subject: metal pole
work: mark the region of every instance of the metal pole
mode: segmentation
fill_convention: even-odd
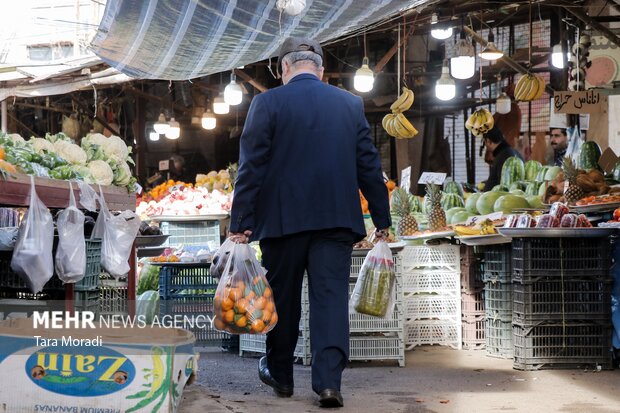
[[[6,100],[5,100],[1,102],[1,116],[0,114],[1,122],[1,131],[6,133],[7,131],[7,104]]]

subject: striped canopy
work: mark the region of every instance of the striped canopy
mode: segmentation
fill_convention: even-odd
[[[277,0],[116,0],[107,2],[105,13],[92,44],[94,52],[110,66],[129,76],[137,78],[174,80],[190,79],[228,70],[275,56],[283,39],[289,36],[312,37],[322,43],[333,40],[394,15],[403,10],[421,5],[429,0],[306,0],[306,7],[299,15],[293,16],[280,12],[276,6]]]

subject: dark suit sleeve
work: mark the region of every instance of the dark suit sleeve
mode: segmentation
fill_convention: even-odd
[[[364,114],[363,105],[361,98],[359,100],[359,110],[357,152],[357,175],[359,187],[369,204],[369,208],[374,225],[378,229],[383,229],[391,226],[391,219],[388,195],[386,186],[383,179],[380,158],[371,138],[370,128]]]
[[[236,233],[254,229],[254,211],[257,198],[267,170],[271,145],[272,131],[267,105],[264,101],[263,96],[259,95],[252,100],[240,140],[240,150],[238,174],[235,185],[233,202],[231,212],[230,231]]]

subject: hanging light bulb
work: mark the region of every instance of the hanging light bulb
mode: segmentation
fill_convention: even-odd
[[[448,60],[446,58],[443,63],[442,69],[442,73],[440,77],[437,81],[435,87],[435,93],[437,98],[444,101],[450,100],[454,98],[456,93],[456,89],[454,80],[450,76],[448,64]]]
[[[504,54],[502,51],[498,50],[494,42],[494,38],[493,31],[489,30],[488,40],[487,44],[484,48],[479,54],[480,57],[486,60],[496,60],[501,58]]]
[[[368,92],[373,89],[374,79],[374,75],[373,71],[368,67],[369,59],[365,56],[363,59],[361,68],[356,71],[354,78],[354,87],[357,91],[362,92]]]
[[[160,137],[160,134],[155,131],[151,131],[153,132],[150,132],[149,137],[150,141],[159,141]]]
[[[450,38],[453,34],[453,28],[451,27],[445,28],[441,28],[437,27],[432,29],[430,33],[433,38],[440,40],[444,40]],[[430,24],[435,26],[439,21],[437,13],[432,13]]]
[[[228,114],[230,109],[223,96],[221,94],[214,98],[213,105],[213,112],[216,114]]]
[[[559,69],[563,69],[564,67],[564,60],[562,52],[562,47],[561,43],[557,43],[559,44],[554,45],[552,51],[551,62],[554,67]],[[566,61],[570,60],[570,53],[566,52]]]
[[[231,73],[231,79],[229,84],[225,87],[224,94],[224,99],[227,104],[231,106],[239,105],[241,103],[243,96],[243,92],[240,86],[236,82],[236,77],[233,70]]]
[[[468,79],[474,76],[475,72],[475,49],[473,45],[467,41],[464,31],[461,31],[460,38],[455,45],[454,52],[454,56],[450,58],[451,75],[455,78],[460,79]]]
[[[165,134],[169,128],[169,126],[168,122],[167,122],[164,114],[162,110],[159,116],[157,121],[154,125],[154,130],[159,134]]]
[[[169,128],[168,130],[165,134],[166,138],[173,140],[178,139],[180,136],[180,126],[179,122],[175,121],[174,117],[172,117],[169,123]]]
[[[509,96],[504,92],[496,99],[496,111],[501,114],[508,114],[511,110],[511,100]]]
[[[217,123],[217,119],[211,111],[212,110],[208,110],[203,113],[201,121],[202,123],[202,127],[207,130],[211,130],[215,128]]]

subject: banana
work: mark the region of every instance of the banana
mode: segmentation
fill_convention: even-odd
[[[403,90],[401,94],[396,100],[390,107],[390,108],[394,114],[395,113],[402,111],[405,107],[404,111],[405,110],[409,108],[405,106],[408,100],[410,100],[410,96],[408,92],[407,93],[408,88],[403,88]]]
[[[397,138],[399,137],[397,132],[394,127],[394,121],[395,119],[393,114],[387,121],[386,124],[386,130],[390,136]]]
[[[542,98],[543,95],[545,91],[545,82],[542,76],[538,75],[537,74],[536,79],[538,82],[539,89],[538,93],[535,98],[535,100]]]
[[[404,112],[408,110],[412,105],[414,101],[414,92],[411,90],[405,87],[403,92],[407,93],[407,98],[405,101],[398,109],[400,112]]]
[[[526,76],[528,75],[523,75],[517,82],[516,86],[515,87],[514,95],[516,100],[522,100],[523,94],[523,90],[526,83]]]
[[[382,120],[382,126],[387,132],[388,130],[387,123],[394,115],[391,113],[387,114],[386,114]]]
[[[402,113],[398,113],[396,116],[397,123],[400,123],[405,129],[410,136],[407,137],[413,137],[416,133],[417,135],[417,131],[409,121]]]
[[[455,225],[454,228],[455,233],[460,236],[469,236],[482,235],[480,227],[476,226],[459,225]]]
[[[533,75],[530,79],[530,81],[531,87],[527,97],[527,100],[531,101],[535,99],[535,98],[538,94],[539,88],[539,84],[537,80]]]

